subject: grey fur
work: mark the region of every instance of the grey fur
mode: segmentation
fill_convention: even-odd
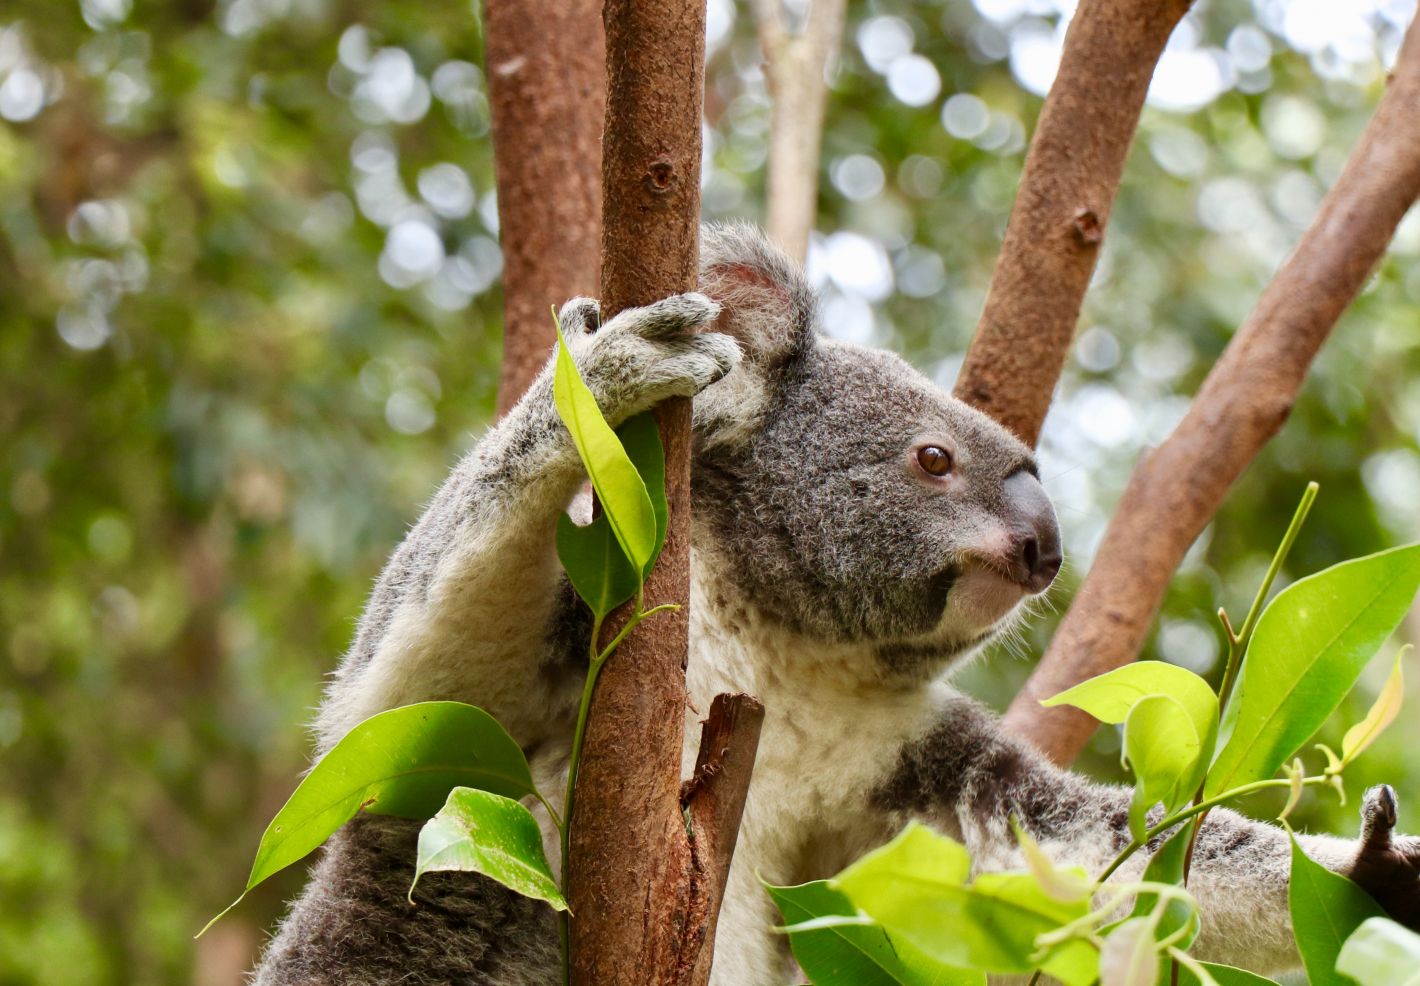
[[[1126,841],[1127,793],[1064,773],[1002,733],[990,715],[946,686],[942,675],[1008,621],[1025,591],[1012,566],[1022,537],[1007,482],[1037,488],[1031,452],[993,422],[949,397],[892,354],[819,339],[814,297],[798,270],[748,226],[708,227],[702,242],[702,290],[619,315],[600,329],[596,303],[575,298],[561,317],[579,367],[613,424],[673,394],[696,395],[690,737],[696,714],[718,690],[747,690],[763,697],[768,715],[717,938],[714,986],[786,981],[788,955],[758,877],[785,884],[826,877],[915,817],[965,840],[982,866],[1018,863],[1006,818],[1014,813],[1057,856],[1095,869]],[[515,409],[460,463],[378,581],[351,649],[331,685],[316,727],[321,752],[364,717],[394,705],[437,698],[473,701],[500,719],[524,748],[545,791],[560,792],[588,625],[556,562],[552,529],[585,477],[552,405],[550,365]],[[364,817],[332,840],[259,969],[258,984],[413,982],[521,986],[557,982],[555,932],[547,907],[521,900],[480,878],[446,874],[422,879],[413,909],[403,898],[412,874],[414,824]],[[1219,810],[1199,841],[1197,886],[1210,916],[1199,946],[1212,957],[1270,967],[1296,960],[1285,911],[1286,844],[1279,831]],[[1414,874],[1400,845],[1373,835],[1374,859],[1388,877]],[[946,447],[954,459],[950,476],[932,479],[913,465],[923,443]],[[1338,870],[1352,865],[1356,844],[1313,839],[1316,855]]]

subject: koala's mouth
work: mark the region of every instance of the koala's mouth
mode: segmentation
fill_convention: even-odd
[[[955,573],[949,598],[954,609],[969,623],[985,631],[994,626],[1007,616],[1026,598],[1032,594],[1031,589],[1001,567],[987,560],[973,558],[953,568]]]

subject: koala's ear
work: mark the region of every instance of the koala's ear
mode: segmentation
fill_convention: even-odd
[[[702,227],[700,290],[721,304],[722,312],[712,329],[732,335],[740,343],[750,364],[761,369],[771,369],[801,355],[814,345],[815,297],[798,265],[770,243],[761,231],[746,224],[712,224]]]

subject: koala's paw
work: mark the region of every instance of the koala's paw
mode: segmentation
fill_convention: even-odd
[[[703,294],[691,293],[673,296],[644,307],[624,310],[602,327],[597,302],[580,297],[565,304],[559,317],[578,367],[608,421],[614,425],[671,397],[691,397],[727,374],[741,359],[740,347],[731,337],[718,333],[695,331],[717,318],[721,306]]]
[[[1394,834],[1398,813],[1395,791],[1388,785],[1379,785],[1367,791],[1362,804],[1362,831],[1357,855],[1346,875],[1369,893],[1393,919],[1414,930],[1420,930],[1420,838]]]

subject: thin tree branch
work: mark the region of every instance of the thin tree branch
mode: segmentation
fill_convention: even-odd
[[[770,136],[767,175],[767,233],[788,255],[801,262],[806,258],[808,240],[816,219],[819,162],[827,85],[825,75],[829,62],[841,44],[846,0],[812,0],[800,31],[794,32],[787,27],[782,0],[754,0],[753,8],[765,61],[766,76],[772,97]]]
[[[1073,760],[1098,723],[1075,710],[1043,709],[1037,701],[1133,659],[1147,634],[1175,568],[1244,469],[1285,422],[1314,357],[1383,254],[1395,228],[1420,193],[1420,18],[1409,27],[1387,90],[1350,159],[1292,256],[1284,263],[1201,386],[1186,415],[1163,444],[1142,458],[1129,482],[1090,571],[1039,667],[1008,711],[1007,725],[1063,763]]]
[[[988,413],[1032,446],[1036,443],[1074,334],[1083,297],[1096,264],[1107,223],[1152,74],[1173,29],[1191,5],[1189,0],[1083,0],[1068,28],[1059,72],[1043,106],[980,321],[955,388],[956,396]]]
[[[692,842],[682,811],[680,778],[687,699],[684,672],[688,656],[688,609],[683,608],[637,626],[599,675],[590,714],[572,814],[569,877],[573,982],[581,986],[679,986],[710,961],[700,954],[712,940],[719,872],[727,867],[734,840],[725,829],[736,797],[725,785],[747,786],[758,731],[743,726],[710,736],[735,741],[734,750],[704,761],[726,763],[725,775],[702,796],[720,809],[706,816],[707,843]],[[605,8],[607,90],[603,178],[604,211],[602,284],[604,316],[697,287],[705,0],[607,0]],[[669,520],[666,544],[645,588],[645,606],[689,602],[690,476],[690,401],[677,398],[656,410],[665,452]],[[608,622],[612,635],[627,617],[624,608]]]
[[[545,362],[555,337],[548,309],[576,295],[598,295],[601,235],[601,140],[605,103],[604,43],[600,0],[485,0],[488,80],[502,250],[504,257],[504,347],[498,396],[499,414],[514,405]]]
[[[696,874],[695,925],[703,929],[681,962],[690,968],[689,986],[704,986],[708,982],[714,949],[714,931],[729,872],[764,718],[764,706],[755,698],[745,694],[715,696],[703,727],[696,768],[681,797],[688,816]]]

